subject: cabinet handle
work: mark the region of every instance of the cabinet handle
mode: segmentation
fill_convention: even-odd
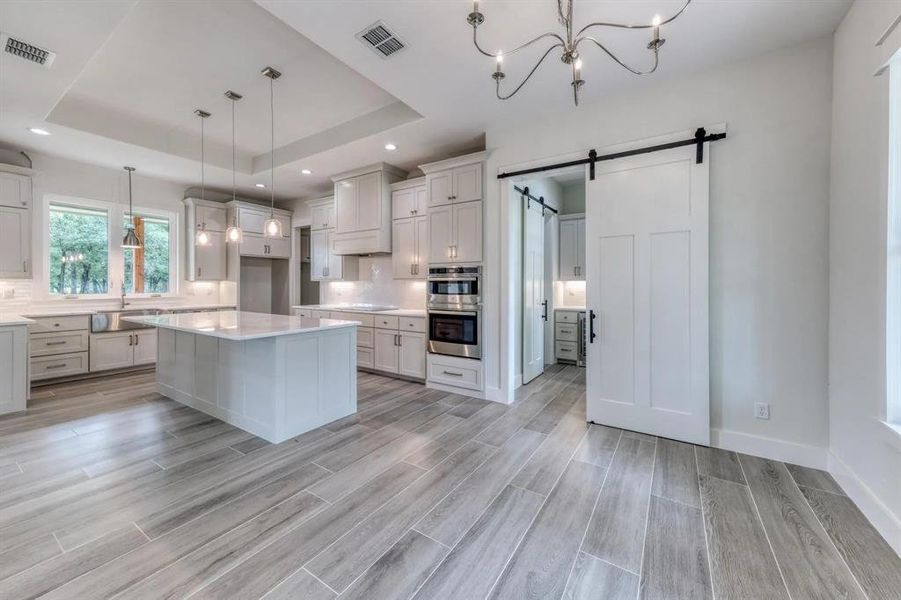
[[[66,363],[58,363],[60,364],[47,365],[44,367],[46,371],[47,370],[62,368],[66,367]]]
[[[134,334],[134,340],[135,340],[134,344],[135,346],[139,345],[139,340],[140,338],[138,334]]]
[[[197,276],[200,277],[201,275],[201,267],[198,267],[197,270]]]
[[[23,272],[27,272],[28,271],[27,266],[27,261],[23,261]]]
[[[461,373],[452,372],[445,370],[443,370],[443,374],[451,376],[460,377],[461,377],[464,375]]]
[[[64,345],[68,343],[65,341],[55,341],[53,342],[48,342],[44,345],[49,346],[53,346]]]
[[[133,346],[133,335],[129,335],[129,346]]]

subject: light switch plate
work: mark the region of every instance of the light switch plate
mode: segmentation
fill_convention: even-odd
[[[754,414],[755,418],[760,419],[768,420],[770,417],[769,404],[765,403],[755,403],[755,410]]]

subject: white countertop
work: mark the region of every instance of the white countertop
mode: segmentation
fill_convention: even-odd
[[[391,308],[391,309],[372,311],[374,310],[367,310],[367,305],[323,305],[300,305],[292,306],[292,309],[299,309],[322,310],[341,312],[349,312],[365,314],[398,316],[401,317],[418,317],[423,318],[427,317],[427,311],[423,309]]]
[[[34,321],[30,319],[20,316],[16,314],[8,313],[0,313],[0,326],[11,325],[27,325],[33,323]]]
[[[28,317],[46,317],[90,315],[102,312],[111,312],[122,310],[119,303],[99,306],[45,306],[31,307],[25,306],[20,309],[11,309],[8,314],[16,314]],[[207,310],[230,309],[236,308],[234,304],[178,304],[142,302],[134,302],[127,305],[124,310],[132,310],[153,309],[173,311],[194,310]]]
[[[126,321],[140,323],[166,329],[170,329],[238,341],[305,333],[338,328],[356,327],[358,322],[327,319],[314,319],[272,314],[232,311],[209,312],[122,317]]]

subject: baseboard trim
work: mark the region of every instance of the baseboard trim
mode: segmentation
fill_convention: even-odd
[[[858,478],[846,464],[832,452],[828,452],[828,471],[836,480],[848,496],[892,548],[901,556],[901,522],[866,484]]]
[[[827,448],[802,444],[729,430],[713,428],[711,432],[711,446],[723,449],[818,469],[827,469]]]

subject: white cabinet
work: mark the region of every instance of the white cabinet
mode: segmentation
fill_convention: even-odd
[[[0,414],[15,412],[25,410],[28,386],[27,377],[27,327],[24,323],[7,326],[0,326]]]
[[[426,375],[426,337],[424,333],[419,333],[403,331],[398,334],[399,345],[398,373],[405,376],[420,379],[424,379]]]
[[[0,171],[0,206],[12,208],[25,209],[30,209],[32,206],[32,179],[28,176],[19,174]]]
[[[31,241],[30,220],[31,210],[24,208],[11,208],[4,206],[0,206],[0,278],[25,278],[30,277],[31,270],[30,259]]]
[[[334,198],[329,198],[322,201],[318,201],[315,203],[310,202],[311,212],[311,231],[333,228],[335,228],[336,224],[335,205]]]
[[[157,350],[157,330],[153,329],[90,335],[90,371],[94,372],[156,363]]]
[[[265,207],[239,201],[232,201],[227,204],[228,210],[228,223],[235,222],[241,228],[243,236],[238,249],[239,256],[287,259],[291,258],[291,212],[278,209],[271,211]],[[270,217],[271,213],[281,224],[281,237],[271,238],[264,235],[264,224]]]
[[[147,329],[134,332],[133,357],[133,363],[135,366],[155,363],[157,359],[157,329]]]
[[[393,219],[398,219],[426,215],[428,206],[427,193],[427,188],[424,182],[424,178],[416,180],[410,180],[397,183],[392,186],[392,215]]]
[[[186,261],[185,268],[186,278],[190,281],[215,281],[227,279],[225,231],[227,227],[227,209],[223,204],[192,198],[185,198],[186,230],[185,243],[186,251]],[[205,246],[195,245],[195,236],[198,229],[205,229],[210,237],[210,244]]]
[[[469,202],[482,199],[482,174],[483,164],[479,162],[428,174],[426,178],[429,207],[458,203]]]
[[[263,235],[265,222],[268,220],[271,213],[280,222],[281,226],[282,237],[290,237],[291,231],[291,213],[278,209],[271,211],[268,208],[244,203],[233,202],[228,205],[234,205],[237,212],[237,222],[245,235],[250,234]]]
[[[406,173],[386,164],[381,163],[361,169],[332,177],[335,185],[335,235],[332,251],[340,255],[347,255],[391,252],[391,191],[390,184],[402,178]]]
[[[290,258],[290,240],[284,237],[278,238],[270,238],[262,236],[252,235],[248,236],[244,236],[241,246],[241,256],[247,256],[265,258]]]
[[[354,256],[341,256],[333,253],[333,246],[335,233],[334,229],[310,231],[311,264],[311,280],[318,281],[356,280],[358,276],[358,258]]]
[[[562,281],[580,281],[585,280],[585,217],[568,218],[564,216],[560,218],[559,231],[559,270],[558,279]]]
[[[397,279],[413,279],[424,278],[427,273],[427,263],[429,255],[429,220],[427,216],[400,219],[393,221],[392,240],[392,255],[393,277]]]
[[[394,373],[398,373],[399,363],[399,344],[398,339],[400,334],[395,330],[374,329],[374,369]]]
[[[430,208],[428,233],[429,261],[433,263],[448,263],[481,262],[482,258],[482,201],[478,201]]]

